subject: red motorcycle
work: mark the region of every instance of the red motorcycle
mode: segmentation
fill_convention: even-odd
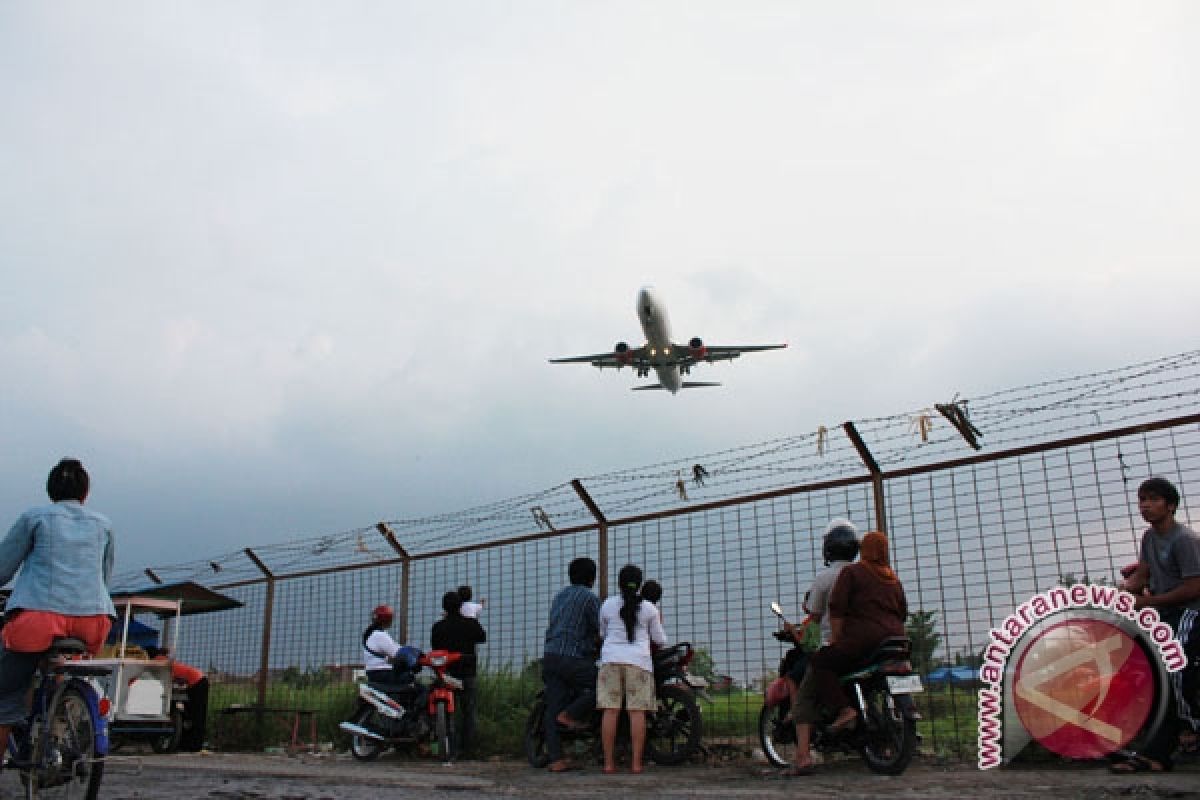
[[[444,650],[434,650],[421,655],[417,662],[418,667],[429,667],[434,673],[433,682],[427,687],[416,682],[404,684],[363,683],[359,685],[359,701],[351,720],[340,723],[339,727],[351,735],[350,752],[354,758],[364,761],[374,760],[388,747],[403,747],[421,743],[429,743],[431,750],[448,763],[455,757],[455,734],[453,718],[456,706],[455,693],[463,689],[462,681],[446,673],[449,667],[463,657],[461,653]]]

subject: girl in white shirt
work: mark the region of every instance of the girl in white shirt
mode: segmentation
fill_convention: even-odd
[[[656,701],[650,644],[666,645],[666,638],[657,608],[637,594],[642,582],[642,570],[633,564],[622,567],[618,577],[620,594],[610,597],[602,604],[599,615],[599,633],[603,639],[600,668],[597,683],[597,707],[604,710],[601,729],[605,773],[616,773],[614,756],[616,733],[622,704],[629,714],[631,745],[631,772],[642,773],[645,738],[645,712],[656,710]]]

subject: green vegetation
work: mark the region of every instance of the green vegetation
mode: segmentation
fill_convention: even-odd
[[[949,686],[932,688],[927,686],[924,692],[915,696],[917,706],[923,717],[918,724],[918,731],[922,737],[921,751],[944,758],[961,759],[973,759],[977,751],[978,737],[978,710],[977,691],[973,688]]]
[[[906,634],[912,642],[912,661],[914,669],[919,673],[923,675],[936,666],[933,655],[941,641],[941,635],[936,632],[936,619],[937,611],[916,610],[910,614],[906,626]]]

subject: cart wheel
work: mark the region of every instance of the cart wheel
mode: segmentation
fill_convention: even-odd
[[[153,751],[160,754],[167,754],[175,752],[178,748],[183,732],[183,717],[180,711],[174,710],[171,715],[172,729],[170,733],[153,736],[150,740],[150,744]]]

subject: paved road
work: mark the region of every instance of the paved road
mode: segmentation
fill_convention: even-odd
[[[940,767],[918,764],[896,779],[872,775],[856,760],[836,764],[809,778],[782,779],[775,770],[756,765],[724,766],[649,767],[646,774],[605,776],[596,768],[556,776],[515,762],[465,762],[450,766],[389,757],[365,766],[337,753],[325,757],[230,754],[145,755],[114,757],[108,765],[101,793],[102,798],[152,800],[376,800],[408,797],[435,800],[538,798],[590,799],[637,794],[655,799],[720,798],[755,800],[774,797],[863,798],[891,795],[930,800],[971,797],[1037,798],[1200,798],[1200,763],[1183,764],[1171,774],[1126,778],[1092,766],[1040,768],[1011,768],[981,772],[965,765]],[[0,796],[14,796],[17,787],[15,775],[0,776]]]

